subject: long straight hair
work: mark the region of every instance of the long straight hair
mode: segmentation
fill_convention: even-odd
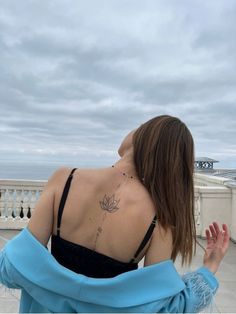
[[[141,125],[133,134],[134,163],[139,178],[150,194],[155,206],[157,215],[157,222],[166,230],[169,226],[172,230],[173,244],[173,248],[171,258],[174,262],[179,252],[182,258],[181,261],[182,266],[187,263],[191,265],[193,254],[196,255],[196,230],[194,214],[194,185],[193,181],[194,163],[194,142],[191,134],[188,128],[179,118],[166,115],[162,115],[153,118]]]

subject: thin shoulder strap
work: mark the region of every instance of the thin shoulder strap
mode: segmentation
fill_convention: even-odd
[[[60,228],[62,215],[65,204],[68,194],[71,183],[73,176],[74,171],[78,168],[74,168],[71,172],[66,182],[62,195],[60,202],[58,213],[57,222],[57,236],[60,236]]]
[[[130,263],[132,263],[143,249],[149,240],[152,234],[154,229],[157,222],[157,215],[155,215],[142,241],[133,258],[131,259]]]

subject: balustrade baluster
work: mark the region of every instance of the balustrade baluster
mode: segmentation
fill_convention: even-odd
[[[0,221],[4,221],[5,219],[5,197],[6,189],[0,189]]]
[[[20,216],[21,209],[22,203],[22,189],[17,189],[16,192],[16,199],[15,214],[15,218],[16,220],[20,220],[21,219]]]
[[[24,195],[23,202],[23,206],[22,204],[23,210],[23,219],[26,220],[28,219],[27,216],[28,211],[29,207],[29,192],[28,190],[24,190],[23,195]]]
[[[8,193],[7,208],[8,218],[8,222],[14,221],[12,220],[14,219],[12,215],[13,209],[14,199],[13,201],[14,194],[14,190],[12,189],[8,189]]]
[[[30,210],[30,215],[29,220],[30,218],[31,217],[36,204],[37,198],[37,192],[38,191],[34,190],[32,191],[31,192]]]
[[[9,193],[9,191],[7,188],[5,192],[4,206],[3,213],[4,211],[4,215],[7,219],[9,217],[8,208]]]

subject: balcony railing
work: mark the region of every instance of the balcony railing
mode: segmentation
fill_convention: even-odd
[[[0,229],[21,229],[27,226],[29,220],[33,212],[34,207],[40,196],[46,181],[37,181],[15,180],[0,180]]]
[[[205,238],[205,230],[214,220],[220,223],[225,223],[229,225],[232,240],[236,243],[236,185],[234,181],[226,180],[223,178],[213,178],[198,173],[195,177],[195,218],[197,235]],[[0,180],[0,229],[21,229],[26,227],[33,212],[36,203],[40,196],[46,181],[6,180]]]

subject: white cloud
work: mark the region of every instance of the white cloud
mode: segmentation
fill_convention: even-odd
[[[2,0],[0,18],[0,123],[2,159],[38,160],[39,156],[44,160],[68,162],[79,162],[90,165],[111,164],[118,156],[116,151],[125,134],[152,116],[167,114],[179,117],[190,128],[195,140],[196,154],[220,159],[222,166],[236,166],[235,154],[236,122],[236,70],[235,49],[236,8],[235,1],[204,1],[200,0],[186,1],[115,1],[76,1],[54,0],[45,2],[34,0],[16,1]]]

